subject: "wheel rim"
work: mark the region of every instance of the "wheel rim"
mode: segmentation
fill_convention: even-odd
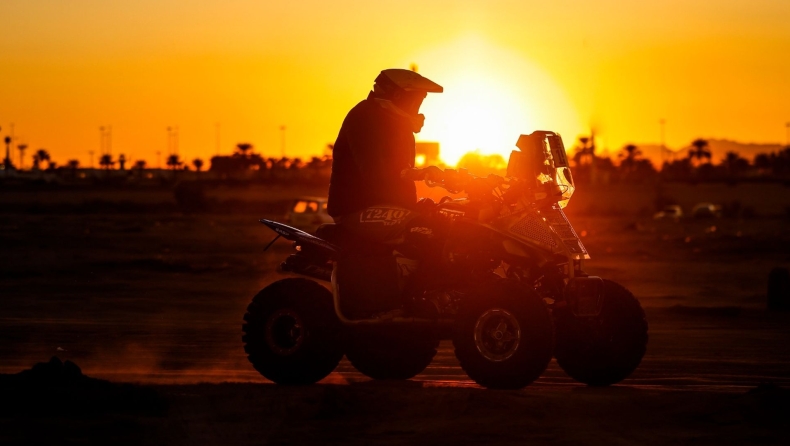
[[[302,320],[296,312],[290,309],[281,309],[274,312],[268,319],[266,325],[266,341],[272,351],[279,355],[286,356],[293,354],[298,351],[304,341],[305,333]]]
[[[515,315],[505,309],[497,308],[487,309],[477,320],[474,329],[474,340],[477,349],[483,357],[491,361],[498,362],[505,361],[514,355],[520,344],[520,326]]]

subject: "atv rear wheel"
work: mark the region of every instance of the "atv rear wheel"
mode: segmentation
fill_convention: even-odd
[[[332,296],[328,290],[313,281],[300,278],[291,278],[275,282],[260,291],[253,299],[244,316],[243,333],[244,348],[253,367],[268,379],[278,384],[299,385],[316,383],[333,371],[343,356],[341,337],[342,327],[334,312]]]
[[[476,290],[459,310],[457,328],[453,340],[456,356],[465,372],[481,386],[498,389],[519,389],[531,383],[542,374],[551,359],[553,348],[553,324],[545,302],[532,290],[510,279],[500,279]]]
[[[636,369],[645,353],[648,339],[648,327],[644,312],[640,304],[630,291],[612,281],[604,280],[604,300],[600,314],[595,317],[582,318],[574,316],[568,308],[558,309],[554,311],[557,339],[555,356],[560,367],[575,380],[593,386],[607,386],[621,381],[627,377]]]
[[[404,380],[412,378],[424,370],[431,362],[437,351],[439,340],[435,327],[393,326],[379,326],[375,327],[359,327],[351,332],[346,354],[347,358],[358,371],[371,378],[376,379]]]

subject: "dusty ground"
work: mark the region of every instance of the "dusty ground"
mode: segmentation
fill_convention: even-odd
[[[288,244],[278,243],[267,254],[261,251],[272,235],[250,213],[185,215],[161,209],[142,213],[68,213],[63,206],[0,214],[0,309],[0,373],[15,373],[54,355],[76,362],[88,376],[153,386],[169,403],[165,413],[123,412],[62,415],[4,414],[0,419],[0,444],[22,442],[119,443],[180,444],[427,443],[650,444],[787,444],[789,414],[787,393],[769,386],[748,394],[763,382],[790,388],[790,315],[764,312],[767,274],[775,266],[790,266],[790,236],[780,208],[766,209],[756,219],[662,222],[619,211],[614,204],[600,205],[594,213],[583,195],[575,215],[572,201],[569,215],[593,256],[587,270],[624,284],[639,297],[649,316],[650,342],[643,364],[626,382],[608,389],[588,389],[572,381],[553,362],[538,382],[519,392],[493,392],[477,388],[456,364],[450,344],[444,343],[433,364],[411,383],[370,382],[345,362],[321,384],[306,388],[280,388],[267,383],[248,365],[240,341],[241,315],[254,292],[280,277],[272,269],[288,253]]]

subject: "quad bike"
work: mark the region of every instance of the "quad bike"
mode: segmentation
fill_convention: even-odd
[[[468,198],[454,199],[446,197],[434,206],[435,215],[449,227],[430,262],[416,263],[398,232],[431,230],[403,225],[408,210],[393,208],[372,209],[370,217],[393,229],[393,239],[380,243],[355,243],[344,235],[341,225],[324,225],[313,235],[273,221],[260,220],[280,237],[293,241],[295,252],[281,264],[281,270],[307,277],[285,278],[264,288],[253,299],[243,319],[243,345],[254,368],[277,384],[311,384],[333,372],[344,354],[359,371],[373,379],[408,379],[423,371],[433,359],[440,339],[451,339],[461,367],[476,383],[489,388],[520,389],[540,377],[553,355],[562,369],[574,379],[592,386],[606,386],[622,381],[637,368],[645,352],[648,336],[644,310],[629,291],[614,282],[586,274],[582,264],[590,257],[563,211],[575,189],[561,137],[553,132],[537,131],[529,135],[521,135],[509,160],[506,179],[499,176],[475,177],[464,171],[445,170],[440,177],[425,178],[429,186],[439,186],[452,193],[466,192]],[[399,311],[377,312],[365,308],[365,303],[397,300]]]

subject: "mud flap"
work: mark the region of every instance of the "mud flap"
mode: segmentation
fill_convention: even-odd
[[[570,280],[565,289],[565,298],[572,313],[578,317],[594,317],[599,315],[603,306],[604,298],[604,282],[600,277],[592,276],[587,277],[577,277]]]
[[[402,304],[397,263],[393,255],[369,255],[357,253],[348,253],[340,256],[336,266],[336,277],[340,308],[345,317],[352,319],[361,319],[370,317],[376,314],[400,308]]]

